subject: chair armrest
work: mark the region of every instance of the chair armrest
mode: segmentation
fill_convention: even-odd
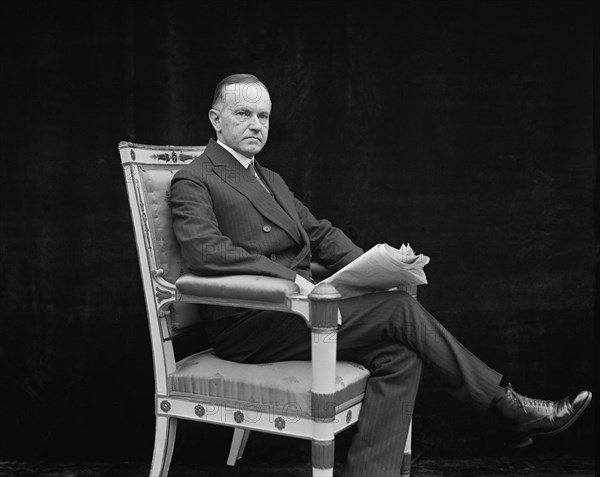
[[[292,281],[279,278],[254,275],[236,275],[216,277],[203,277],[190,274],[185,274],[178,279],[175,284],[177,290],[178,300],[187,302],[212,303],[221,304],[227,306],[247,306],[250,302],[259,305],[263,304],[286,305],[290,296],[299,294],[299,287]]]

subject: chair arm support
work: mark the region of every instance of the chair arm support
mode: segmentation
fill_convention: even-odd
[[[216,277],[203,277],[190,274],[184,274],[175,283],[177,291],[177,299],[181,301],[213,303],[217,302],[226,306],[244,306],[249,303],[268,304],[281,306],[286,305],[289,297],[299,293],[299,287],[294,282],[279,278],[254,275],[236,275]]]
[[[311,326],[311,351],[312,373],[311,400],[311,415],[313,419],[313,431],[315,436],[319,436],[317,440],[333,443],[333,424],[335,416],[336,366],[337,355],[338,303],[341,297],[333,285],[322,283],[316,286],[309,295]]]

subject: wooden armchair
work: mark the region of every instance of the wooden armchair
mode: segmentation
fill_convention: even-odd
[[[308,297],[301,295],[296,284],[287,280],[261,276],[201,277],[187,273],[172,230],[170,208],[170,184],[175,171],[203,153],[204,147],[155,146],[120,142],[119,147],[134,227],[150,331],[154,364],[156,432],[150,477],[167,476],[173,449],[178,418],[234,427],[233,439],[227,463],[232,466],[242,455],[250,430],[280,434],[312,440],[312,460],[313,476],[333,476],[334,436],[358,421],[369,371],[356,363],[336,362],[336,344],[339,295],[331,285],[319,284]],[[240,364],[220,359],[208,348],[175,362],[173,340],[202,321],[196,306],[190,304],[209,304],[286,311],[297,315],[311,328],[312,360],[272,363],[265,365]],[[410,431],[402,473],[409,476],[410,456]]]

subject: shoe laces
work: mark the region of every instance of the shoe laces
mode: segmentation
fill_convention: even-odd
[[[508,397],[512,400],[516,402],[523,410],[527,415],[527,407],[549,407],[553,405],[553,402],[548,400],[536,399],[530,398],[526,396],[521,395],[515,392],[510,383],[509,383],[506,389]]]

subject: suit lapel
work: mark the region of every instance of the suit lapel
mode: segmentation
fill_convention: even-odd
[[[309,244],[309,238],[301,223],[294,204],[291,194],[286,190],[282,189],[278,181],[274,180],[273,175],[264,170],[255,159],[255,168],[261,175],[261,176],[273,193],[278,203],[285,211],[294,222],[302,238],[303,244]]]
[[[230,154],[211,139],[204,153],[209,157],[215,167],[215,173],[228,184],[250,200],[259,212],[272,222],[282,228],[300,245],[305,245],[304,238],[300,232],[298,227],[286,207],[281,206],[281,191],[277,196],[279,204],[264,189],[258,180],[251,178],[248,171]],[[266,181],[274,193],[273,181]]]

